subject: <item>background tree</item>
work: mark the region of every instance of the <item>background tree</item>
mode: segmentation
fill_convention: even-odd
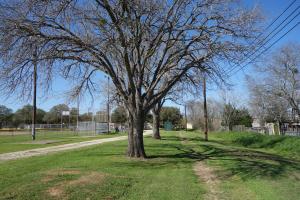
[[[252,127],[252,121],[253,121],[252,117],[249,112],[248,109],[244,108],[240,109],[238,109],[237,112],[236,121],[235,119],[234,125],[244,125],[246,127]]]
[[[152,132],[153,130],[152,137],[155,139],[161,139],[160,132],[161,123],[161,119],[160,114],[161,116],[161,110],[164,104],[167,100],[171,101],[175,101],[183,94],[180,94],[181,90],[179,88],[177,83],[177,86],[173,87],[164,98],[160,100],[155,104],[151,110],[152,120],[151,119],[152,125]]]
[[[107,112],[106,110],[100,110],[98,111],[97,111],[95,116],[94,119],[95,121],[99,123],[106,122],[107,122],[108,117]],[[93,113],[87,113],[91,116],[93,116]]]
[[[13,121],[15,126],[18,126],[22,124],[31,124],[32,122],[32,114],[33,106],[31,105],[25,105],[23,108],[19,109],[14,113],[13,117]],[[43,124],[44,122],[44,118],[46,114],[46,112],[45,111],[41,109],[37,109],[36,114],[36,122],[39,124]]]
[[[239,109],[231,103],[225,104],[222,115],[222,125],[228,127],[229,130],[232,131],[234,125],[243,125],[247,127],[251,127],[252,125],[252,117],[249,112],[248,109],[244,108]]]
[[[203,106],[203,102],[202,102],[195,100],[191,100],[186,103],[187,109],[188,121],[192,123],[194,128],[197,129],[199,128],[203,130],[204,128],[204,121]],[[210,98],[207,102],[208,112],[208,124],[209,130],[216,131],[214,130],[219,130],[221,126],[222,104],[219,102],[215,100]]]
[[[168,121],[169,121],[176,127],[177,125],[177,127],[181,125],[181,122],[182,116],[180,112],[180,109],[175,107],[162,107],[161,109],[160,116],[161,124],[163,124]]]
[[[128,155],[132,157],[146,157],[143,140],[143,132],[145,116],[157,102],[161,100],[178,81],[193,68],[203,68],[202,64],[208,60],[214,55],[214,62],[230,61],[241,57],[243,52],[247,51],[246,40],[255,37],[258,17],[257,10],[245,9],[234,1],[222,1],[218,0],[202,1],[181,0],[175,1],[164,0],[160,1],[153,0],[113,1],[105,0],[83,1],[41,1],[29,0],[25,2],[20,0],[12,1],[6,1],[0,2],[0,17],[1,21],[0,30],[1,79],[3,88],[7,87],[14,92],[17,84],[26,81],[23,77],[32,59],[31,53],[37,41],[42,48],[39,49],[38,55],[40,65],[45,67],[45,73],[51,77],[53,70],[58,68],[66,78],[70,78],[77,81],[74,87],[74,95],[78,95],[84,89],[90,90],[95,84],[92,80],[96,72],[103,72],[109,75],[129,114]],[[213,68],[217,65],[207,65],[207,67]]]
[[[264,87],[261,85],[257,84],[257,79],[255,82],[248,77],[248,86],[250,93],[250,100],[251,114],[260,121],[260,122],[262,126],[267,122],[274,122],[281,123],[288,120],[288,111],[290,107],[286,99],[277,96],[269,92],[266,92]]]
[[[70,109],[70,123],[73,124],[77,124],[77,116],[79,113],[78,112],[78,108],[73,107],[73,108]]]
[[[44,124],[45,123],[44,119],[44,115],[45,116],[47,112],[41,109],[37,108],[36,113],[36,123],[40,124]]]
[[[165,101],[165,99],[163,99],[161,100],[156,103],[151,111],[152,115],[152,128],[153,134],[152,132],[152,137],[156,139],[161,139],[160,132],[161,112],[162,107]]]
[[[10,124],[11,124],[12,120],[13,113],[12,109],[5,107],[7,106],[1,105],[0,106],[0,128],[4,127],[2,126],[6,126]]]
[[[59,104],[57,105],[52,107],[49,112],[48,111],[44,117],[44,121],[45,121],[49,124],[56,124],[61,123],[61,118],[63,110],[64,111],[69,111],[69,107],[65,104]]]
[[[122,106],[118,106],[118,107],[114,109],[111,115],[111,121],[114,123],[118,123],[123,124],[127,122],[127,114],[126,109]]]
[[[231,132],[234,124],[235,124],[238,112],[238,111],[234,105],[230,103],[226,104],[225,104],[223,108],[222,117],[222,125],[228,127],[228,128]]]
[[[263,122],[276,122],[281,123],[289,120],[288,114],[292,109],[298,119],[300,115],[299,109],[300,97],[300,76],[299,72],[300,68],[300,57],[299,59],[300,48],[300,44],[288,44],[275,51],[271,57],[267,57],[263,65],[259,65],[257,68],[258,75],[256,75],[255,80],[249,76],[247,78],[248,86],[250,93],[250,101],[255,117],[260,119]]]
[[[92,121],[93,119],[93,113],[92,112],[89,112],[81,114],[79,118],[80,118],[81,121]]]
[[[166,101],[171,101],[177,104],[181,105],[185,105],[186,99],[190,95],[199,97],[199,88],[201,88],[202,81],[198,73],[195,73],[195,71],[197,72],[200,70],[193,70],[194,74],[190,72],[189,74],[184,75],[181,79],[168,93],[164,98],[156,103],[151,111],[152,117],[152,130],[153,132],[152,137],[156,139],[161,139],[160,133],[160,129],[161,125],[160,113],[163,106]],[[215,73],[210,73],[213,74]]]

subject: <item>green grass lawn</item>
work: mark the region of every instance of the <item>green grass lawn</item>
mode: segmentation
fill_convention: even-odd
[[[297,199],[300,195],[300,167],[295,155],[297,151],[294,147],[282,153],[276,147],[256,145],[259,141],[252,142],[250,146],[236,141],[240,138],[248,136],[241,133],[229,133],[233,136],[218,134],[210,134],[210,142],[203,142],[201,133],[193,132],[181,132],[181,138],[178,132],[164,132],[161,140],[155,140],[149,137],[145,139],[146,152],[149,158],[145,160],[130,159],[125,157],[126,141],[113,142],[86,148],[49,155],[5,162],[0,164],[0,199],[107,199],[146,200],[150,199],[177,200],[202,199],[207,191],[206,185],[197,178],[192,169],[194,164],[198,161],[202,161],[215,170],[220,181],[219,188],[221,192],[220,199],[269,199],[273,200],[280,199]],[[299,138],[293,138],[292,141],[297,140],[299,143]],[[280,146],[281,141],[275,144]]]
[[[268,152],[272,152],[278,154],[288,156],[300,160],[300,137],[295,137],[285,136],[287,137],[277,136],[273,135],[269,136],[259,134],[251,133],[228,132],[223,133],[216,133],[212,135],[213,139],[224,144],[246,147],[259,150],[267,150]]]
[[[52,146],[64,144],[84,141],[104,138],[120,136],[126,134],[120,133],[101,134],[94,136],[89,137],[89,135],[82,134],[78,135],[74,132],[69,131],[37,131],[36,141],[32,141],[30,133],[22,135],[0,135],[0,153],[5,153],[18,151],[39,148]]]
[[[188,152],[193,153],[193,158],[205,161],[209,166],[213,168],[221,181],[220,188],[222,192],[222,199],[239,200],[241,199],[246,200],[260,199],[269,200],[275,200],[299,199],[300,193],[300,138],[292,137],[270,136],[259,135],[254,133],[216,133],[210,134],[210,142],[200,141],[201,137],[197,136],[196,133],[184,134],[190,146]]]

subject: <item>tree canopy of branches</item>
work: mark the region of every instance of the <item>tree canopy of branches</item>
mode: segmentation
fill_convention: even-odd
[[[246,49],[245,40],[253,38],[257,32],[258,13],[256,9],[245,9],[235,1],[213,0],[196,1],[192,0],[124,0],[120,1],[104,0],[77,1],[73,0],[57,0],[43,1],[29,0],[23,1],[19,0],[9,1],[1,1],[0,8],[0,54],[3,59],[1,70],[2,85],[13,91],[18,84],[27,83],[25,78],[29,72],[33,53],[37,49],[39,66],[44,68],[42,76],[51,77],[51,73],[57,69],[67,78],[75,79],[74,94],[77,94],[84,89],[89,89],[95,86],[92,77],[98,72],[103,72],[109,75],[129,114],[128,157],[146,157],[143,141],[143,131],[145,116],[154,105],[165,96],[168,92],[180,79],[194,68],[209,68],[215,72],[222,70],[212,63],[238,58]],[[212,61],[210,65],[207,61]]]
[[[300,99],[300,76],[299,72],[300,68],[300,59],[299,55],[300,51],[300,44],[288,44],[275,51],[271,57],[267,57],[264,65],[259,65],[257,70],[261,78],[256,77],[254,81],[253,77],[248,77],[248,87],[251,94],[250,99],[254,114],[258,118],[262,121],[266,122],[270,121],[275,122],[282,122],[290,120],[288,114],[292,109],[298,119],[300,116],[300,111],[299,107]]]

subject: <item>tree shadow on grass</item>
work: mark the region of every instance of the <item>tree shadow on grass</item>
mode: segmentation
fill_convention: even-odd
[[[282,176],[285,176],[287,171],[292,170],[300,170],[300,165],[299,161],[288,159],[281,156],[276,155],[263,152],[255,151],[251,150],[231,149],[226,149],[212,145],[201,145],[205,151],[199,154],[202,154],[202,160],[210,160],[218,165],[220,165],[230,172],[229,176],[230,175],[239,175],[243,179],[252,178],[257,177],[255,178],[263,177],[274,178]]]
[[[300,171],[300,162],[296,160],[286,158],[282,156],[278,155],[254,150],[235,147],[224,145],[218,141],[203,142],[203,139],[199,137],[193,138],[182,138],[174,136],[164,136],[165,141],[150,142],[146,146],[146,152],[149,153],[147,160],[132,159],[117,161],[118,160],[111,161],[113,165],[127,168],[148,170],[157,169],[171,169],[185,167],[191,165],[197,161],[208,161],[216,167],[222,179],[237,175],[243,179],[254,178],[275,178],[290,175],[290,173],[286,173],[291,170],[296,172]],[[92,152],[88,156],[124,156],[125,152],[118,151],[121,149],[126,149],[126,144],[116,145],[117,149],[110,148],[106,148]],[[188,143],[181,144],[180,141],[184,141]]]
[[[176,136],[161,136],[161,140],[164,141],[180,141],[180,138]]]
[[[300,162],[296,160],[290,159],[274,154],[258,151],[233,147],[224,146],[214,141],[207,143],[202,143],[196,146],[194,145],[168,145],[168,148],[173,148],[176,153],[172,153],[172,151],[167,151],[170,153],[163,155],[155,155],[149,156],[149,159],[167,158],[170,164],[175,164],[180,161],[182,163],[208,160],[216,166],[221,166],[220,174],[224,174],[224,178],[237,175],[243,179],[264,177],[265,178],[274,178],[286,176],[289,170],[295,170],[300,171]],[[195,141],[195,138],[184,138],[184,140]],[[177,141],[182,140],[182,138],[177,137]],[[163,152],[163,147],[159,146]],[[160,163],[151,163],[155,165]],[[172,139],[175,140],[174,136]]]

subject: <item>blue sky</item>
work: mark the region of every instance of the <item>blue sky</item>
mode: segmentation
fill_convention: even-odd
[[[56,78],[54,83],[52,87],[52,91],[47,96],[39,94],[37,101],[37,106],[47,111],[53,106],[58,104],[63,103],[69,104],[70,107],[76,107],[76,102],[71,102],[67,99],[65,94],[70,88],[70,84],[61,78]],[[262,8],[264,16],[268,24],[280,14],[293,0],[244,0],[244,3],[249,6],[258,5]],[[248,65],[245,69],[235,74],[230,78],[229,82],[233,85],[232,90],[233,95],[239,99],[239,103],[246,105],[248,98],[248,93],[245,81],[245,75],[254,73],[252,65]],[[86,96],[83,99],[80,104],[80,113],[86,112],[89,110],[97,110],[105,108],[105,99],[106,95],[99,93],[99,95],[95,96],[93,100],[90,97]],[[285,44],[291,42],[300,42],[300,26],[298,26],[284,38],[274,46],[270,49],[272,51]],[[0,96],[0,105],[2,104],[14,110],[16,110],[26,104],[31,103],[31,101],[27,101],[16,99],[13,95],[10,99],[6,99],[2,96]],[[219,90],[213,89],[208,91],[208,98],[219,98]],[[298,6],[300,6],[300,0],[297,0],[295,4],[288,11],[290,12]],[[107,80],[101,74],[99,82],[105,84]],[[182,107],[171,102],[167,102],[167,105],[180,107],[182,111]],[[300,21],[300,17],[298,16],[294,23],[294,24]]]
[[[245,79],[245,75],[253,76],[255,72],[253,69],[253,65],[249,64],[242,70],[230,77],[229,81],[233,86],[229,92],[238,100],[240,105],[247,105],[248,99],[248,91]],[[245,4],[250,6],[257,5],[262,9],[265,18],[267,26],[282,13],[288,5],[295,0],[254,0],[256,1],[248,0],[244,0]],[[277,43],[268,51],[264,55],[257,59],[258,60],[262,58],[283,45],[296,42],[300,43],[300,26],[299,25]],[[300,0],[297,0],[286,12],[281,18],[282,21],[288,14],[300,5]],[[219,90],[213,89],[208,92],[208,96],[219,99]],[[289,27],[288,25],[287,30],[300,21],[300,15],[293,22]],[[269,31],[281,22],[280,20],[273,25],[273,26],[268,29]],[[283,34],[278,34],[279,36],[274,38],[274,40],[270,41],[270,44]],[[298,11],[299,13],[299,9],[295,14],[295,16]]]

